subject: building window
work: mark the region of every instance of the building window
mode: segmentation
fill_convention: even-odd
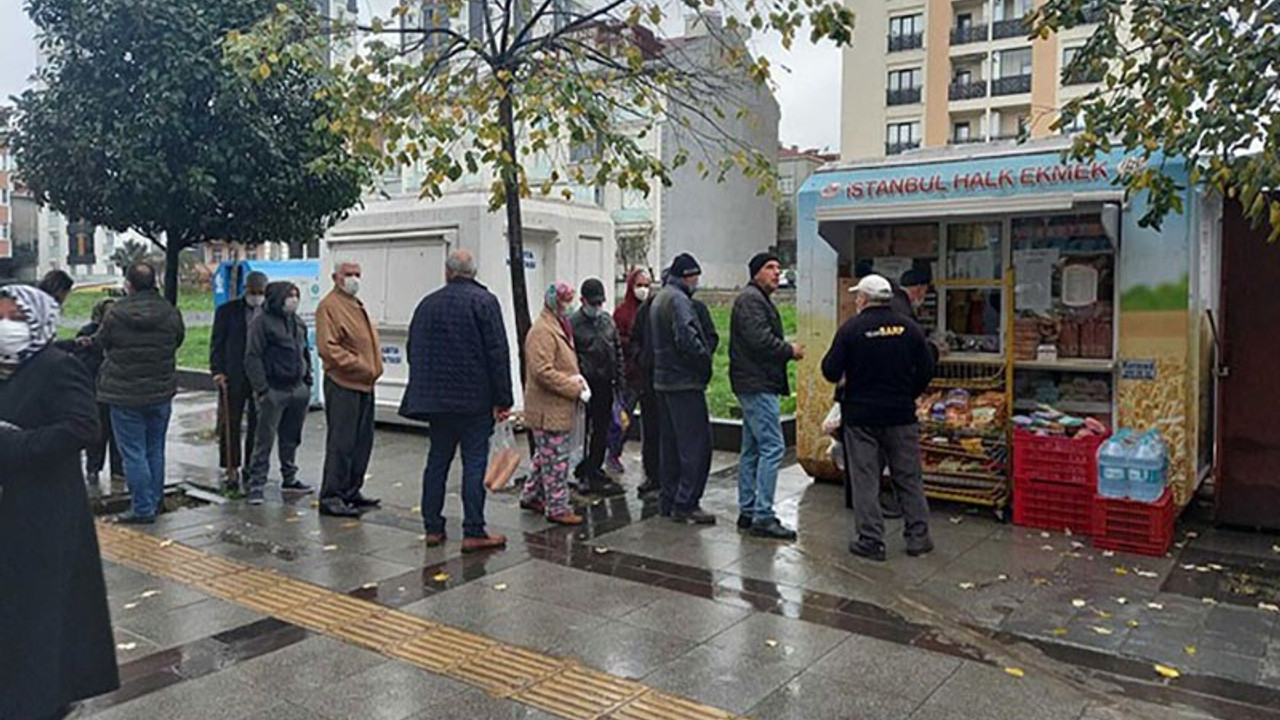
[[[259,249],[255,244],[254,246],[245,247],[245,258],[248,260],[257,260],[259,256]]]
[[[1061,73],[1063,85],[1074,85],[1100,83],[1104,74],[1102,70],[1089,67],[1083,67],[1075,69],[1071,68],[1071,64],[1075,61],[1077,55],[1085,46],[1064,47]]]
[[[921,100],[922,68],[909,68],[909,69],[889,71],[888,76],[887,105],[897,105],[917,103]]]
[[[924,28],[922,14],[914,14],[893,17],[889,18],[889,52],[922,48]]]
[[[968,121],[964,122],[955,123],[953,127],[953,141],[956,143],[964,143],[971,140],[971,125]]]
[[[210,251],[210,256],[213,263],[217,264],[223,262],[223,251],[221,246],[213,246]]]
[[[1030,47],[1000,52],[998,56],[998,63],[1000,70],[999,76],[1003,78],[1028,75],[1032,74],[1032,51]]]
[[[894,123],[887,125],[886,142],[886,154],[894,155],[920,146],[921,128],[921,123],[917,121],[912,122]]]
[[[790,198],[795,192],[794,178],[790,176],[784,176],[779,178],[779,184],[778,182],[779,192],[785,197]]]

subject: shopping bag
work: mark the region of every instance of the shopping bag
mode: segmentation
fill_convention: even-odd
[[[586,452],[587,426],[587,407],[585,403],[579,401],[576,405],[574,421],[568,438],[569,456],[569,468],[576,468],[583,460]]]
[[[828,450],[829,458],[840,472],[846,471],[846,462],[843,444],[840,440],[832,439]]]
[[[838,403],[834,403],[828,413],[822,424],[822,430],[824,434],[834,437],[839,437],[842,420],[841,405]]]
[[[484,484],[490,491],[497,492],[508,488],[522,459],[517,447],[513,428],[510,419],[496,423],[490,441],[490,454]]]
[[[621,453],[631,422],[631,401],[622,391],[615,393],[613,405],[611,412],[611,421],[607,439],[607,446],[615,457]]]

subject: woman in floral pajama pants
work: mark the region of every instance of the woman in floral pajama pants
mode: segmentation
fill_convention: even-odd
[[[575,294],[571,286],[556,282],[547,289],[544,308],[529,332],[526,341],[527,376],[525,384],[525,422],[534,439],[533,471],[526,481],[520,503],[522,508],[544,514],[552,522],[568,525],[582,524],[583,518],[571,510],[568,483],[570,471],[570,450],[569,437],[580,403],[589,398],[587,383],[579,372],[572,331],[567,319]]]

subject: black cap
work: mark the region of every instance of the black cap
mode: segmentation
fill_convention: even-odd
[[[687,253],[682,253],[674,258],[671,267],[671,276],[678,278],[685,278],[702,274],[702,270],[694,257]]]
[[[930,273],[926,270],[922,269],[912,268],[902,274],[899,284],[903,287],[909,287],[921,285],[928,285],[930,282]]]
[[[580,295],[583,300],[592,304],[603,303],[605,299],[605,289],[602,282],[598,279],[594,278],[590,278],[583,282],[580,291]]]
[[[751,258],[748,265],[749,273],[749,277],[754,279],[755,277],[764,266],[771,261],[780,262],[780,258],[776,254],[769,252],[760,252]]]

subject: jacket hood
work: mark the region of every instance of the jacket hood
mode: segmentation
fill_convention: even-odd
[[[281,316],[285,315],[284,308],[285,301],[296,288],[292,283],[285,281],[276,281],[268,284],[266,289],[264,307],[266,311],[272,314]]]

